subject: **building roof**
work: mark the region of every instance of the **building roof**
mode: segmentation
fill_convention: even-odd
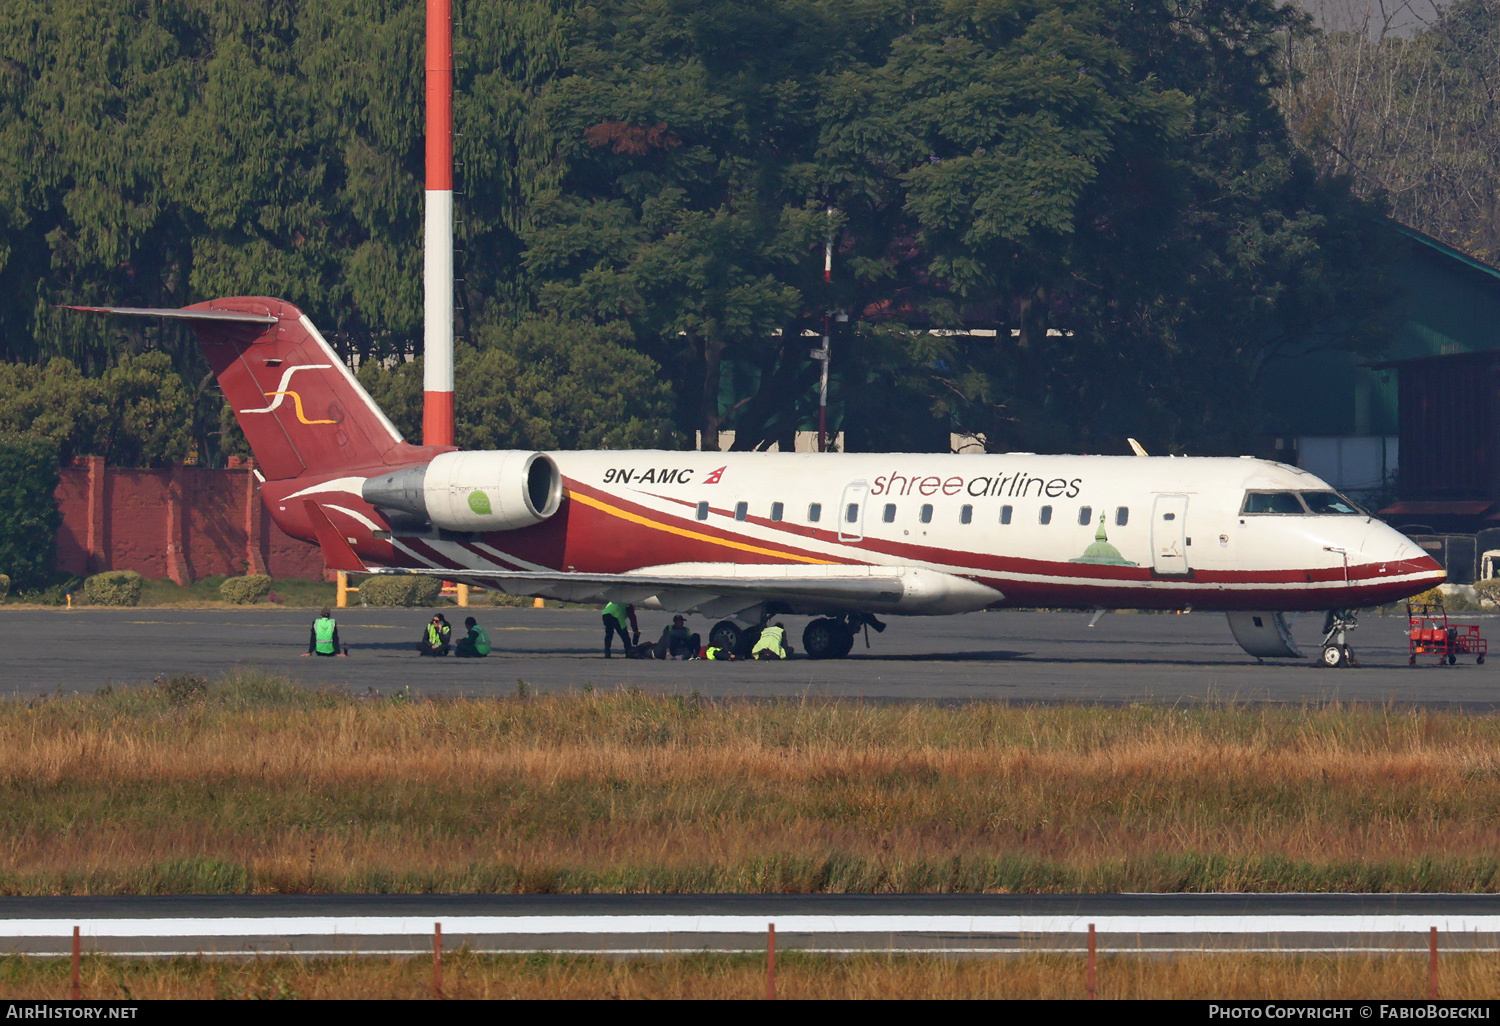
[[[1486,263],[1412,227],[1390,219],[1387,223],[1400,234],[1435,251],[1445,257],[1457,261],[1482,274],[1500,280],[1500,269]]]

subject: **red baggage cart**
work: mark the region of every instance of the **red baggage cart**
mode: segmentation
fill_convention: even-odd
[[[1443,602],[1439,599],[1431,602],[1407,602],[1409,626],[1409,665],[1415,665],[1418,655],[1437,655],[1439,663],[1455,664],[1459,654],[1476,656],[1476,664],[1484,664],[1487,644],[1481,636],[1478,625],[1450,624]]]

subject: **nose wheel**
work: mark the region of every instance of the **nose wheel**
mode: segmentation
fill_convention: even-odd
[[[1328,668],[1345,668],[1359,665],[1348,642],[1347,633],[1357,628],[1357,613],[1353,610],[1330,610],[1325,620],[1324,627],[1325,632],[1318,664]]]

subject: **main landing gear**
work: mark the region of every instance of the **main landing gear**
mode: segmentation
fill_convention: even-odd
[[[882,633],[887,626],[870,614],[852,613],[836,617],[823,617],[812,620],[805,628],[802,637],[803,649],[811,659],[845,658],[852,649],[855,638],[860,629],[869,626]],[[755,626],[743,627],[731,620],[723,620],[713,626],[708,635],[708,645],[723,648],[734,653],[737,659],[748,658],[751,650],[758,639],[764,623]]]
[[[818,659],[846,657],[852,649],[855,636],[861,627],[867,626],[872,627],[878,632],[884,632],[885,624],[869,614],[853,613],[838,617],[827,617],[815,619],[808,624],[803,633],[804,651],[812,658]]]
[[[1347,632],[1357,628],[1357,611],[1346,609],[1329,610],[1324,623],[1325,634],[1319,659],[1320,665],[1331,668],[1358,666],[1358,662],[1355,658],[1347,639]]]

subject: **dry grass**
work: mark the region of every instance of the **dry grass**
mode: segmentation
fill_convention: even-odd
[[[1097,992],[1099,998],[1252,999],[1426,999],[1428,985],[1426,955],[1275,956],[1271,955],[1192,954],[1169,957],[1105,956],[1099,962]],[[332,998],[409,999],[431,997],[431,959],[354,958],[313,960],[267,958],[250,961],[189,958],[153,962],[89,956],[82,964],[81,989],[84,998],[115,1000],[178,998]],[[591,957],[450,955],[443,960],[445,998],[586,998],[745,999],[765,996],[764,960],[751,956],[680,956],[657,960],[613,960]],[[1056,955],[951,960],[926,956],[809,956],[783,953],[778,958],[777,993],[780,998],[1084,998],[1083,959]],[[68,994],[69,968],[67,960],[0,959],[0,999],[62,999]],[[1493,955],[1445,955],[1439,971],[1439,994],[1446,999],[1494,998],[1500,976],[1500,957]]]
[[[0,893],[149,893],[275,891],[1023,891],[1208,890],[1492,891],[1500,884],[1500,717],[1389,708],[942,707],[838,702],[705,702],[622,693],[424,703],[363,701],[246,672],[201,688],[184,684],[121,690],[89,698],[0,703]]]

